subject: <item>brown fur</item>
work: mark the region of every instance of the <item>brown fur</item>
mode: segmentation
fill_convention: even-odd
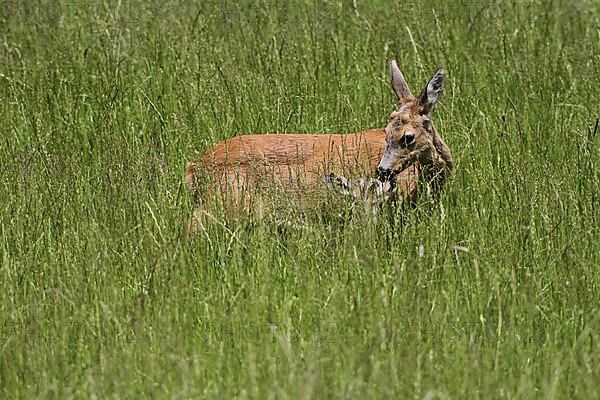
[[[245,135],[236,137],[219,143],[205,153],[197,160],[186,164],[187,180],[193,190],[201,193],[215,188],[203,187],[198,178],[207,175],[214,179],[217,187],[235,196],[239,195],[240,190],[248,188],[257,189],[277,183],[285,187],[287,191],[294,191],[311,189],[319,186],[322,175],[331,171],[346,176],[373,176],[386,145],[384,129],[376,129],[352,134],[313,135],[301,134]],[[399,181],[403,192],[412,190],[411,179],[415,171],[406,171],[405,175],[407,179]]]

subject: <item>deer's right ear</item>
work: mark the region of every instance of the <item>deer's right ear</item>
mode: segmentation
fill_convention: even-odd
[[[383,202],[384,202],[388,201],[390,197],[394,195],[396,193],[397,189],[397,185],[392,183],[391,181],[385,181],[387,182],[383,182],[381,186],[382,196],[381,195]]]
[[[337,175],[333,173],[329,173],[331,174],[321,176],[322,183],[331,190],[342,195],[346,195],[350,193],[350,189],[348,181],[345,177]]]
[[[397,98],[399,103],[402,103],[409,98],[413,96],[395,60],[391,60],[390,64],[391,84],[393,90]]]

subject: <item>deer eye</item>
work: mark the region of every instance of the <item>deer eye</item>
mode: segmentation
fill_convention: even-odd
[[[415,141],[415,134],[413,133],[405,133],[400,140],[400,145],[405,148],[411,146]]]

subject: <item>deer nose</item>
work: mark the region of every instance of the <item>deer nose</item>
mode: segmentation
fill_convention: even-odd
[[[378,166],[377,171],[378,179],[383,182],[390,181],[392,181],[396,174],[393,170],[389,169],[385,169]]]

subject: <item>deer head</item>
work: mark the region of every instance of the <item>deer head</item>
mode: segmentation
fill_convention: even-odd
[[[445,172],[450,172],[452,161],[450,151],[434,128],[431,117],[433,109],[442,96],[443,88],[444,69],[438,69],[417,97],[413,96],[395,60],[390,61],[391,82],[392,88],[398,100],[398,109],[391,114],[391,120],[385,129],[387,145],[377,169],[378,176],[383,181],[393,181],[395,176],[400,172],[416,162],[425,167],[429,166],[433,170]]]
[[[334,192],[346,197],[350,197],[356,203],[363,203],[365,212],[373,217],[376,222],[376,215],[378,210],[381,205],[389,200],[396,192],[397,187],[390,181],[384,182],[374,178],[362,178],[350,180],[345,177],[331,173],[322,177],[322,181],[325,186]]]

